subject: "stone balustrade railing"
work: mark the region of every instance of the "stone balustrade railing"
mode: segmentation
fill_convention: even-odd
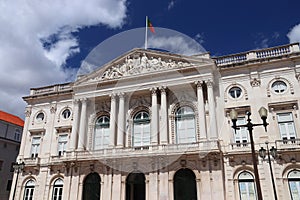
[[[246,62],[249,61],[253,61],[261,59],[266,59],[281,56],[288,55],[293,53],[300,52],[299,47],[299,43],[294,43],[292,44],[291,44],[275,47],[257,50],[247,52],[243,53],[229,55],[225,56],[217,57],[214,58],[217,65],[217,66],[221,67],[223,66]]]
[[[63,83],[65,84],[60,84],[49,86],[38,88],[34,88],[30,89],[30,95],[38,95],[50,93],[60,92],[72,90],[71,84],[69,83]]]
[[[277,140],[276,143],[276,147],[278,150],[289,149],[299,149],[300,147],[300,139],[290,139],[288,140]]]
[[[204,153],[208,153],[214,151],[220,151],[219,143],[216,139],[215,141],[205,141],[196,143],[188,144],[176,144],[162,145],[142,147],[138,148],[136,147],[114,148],[104,149],[100,150],[84,151],[66,152],[63,156],[55,156],[51,158],[51,162],[59,162],[67,160],[83,160],[104,159],[128,157],[138,157],[158,155],[167,155],[165,154],[172,155],[183,154],[187,152]]]

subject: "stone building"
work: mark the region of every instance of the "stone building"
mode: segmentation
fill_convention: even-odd
[[[256,153],[261,147],[266,148],[265,140],[269,142],[268,147],[277,147],[278,156],[270,158],[278,199],[299,199],[300,191],[300,141],[297,137],[300,133],[299,109],[300,91],[300,58],[299,43],[271,48],[262,49],[226,56],[211,58],[209,54],[186,56],[150,50],[135,49],[117,58],[91,73],[80,77],[75,82],[31,89],[29,96],[23,97],[27,103],[25,125],[18,160],[24,161],[25,167],[18,179],[14,176],[13,184],[17,181],[15,199],[92,200],[96,199],[107,200],[174,200],[256,199],[257,193],[251,155],[250,140],[247,130],[242,127],[234,133],[229,112],[234,109],[238,112],[237,125],[246,123],[246,111],[252,112],[253,123],[262,123],[257,112],[262,105],[268,109],[268,132],[259,126],[254,128],[254,138]],[[256,154],[261,188],[264,199],[274,200],[269,163]]]
[[[23,129],[24,121],[18,117],[0,110],[0,200],[8,200],[12,182],[13,177],[13,173],[11,170],[12,164],[16,159],[18,155]]]

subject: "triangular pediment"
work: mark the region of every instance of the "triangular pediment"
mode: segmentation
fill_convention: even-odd
[[[100,67],[95,71],[80,78],[75,82],[75,85],[79,85],[83,83],[89,83],[103,81],[115,80],[134,77],[138,75],[153,73],[186,68],[198,66],[205,64],[213,63],[213,60],[208,58],[196,56],[186,56],[157,51],[141,49],[133,49],[125,54]]]

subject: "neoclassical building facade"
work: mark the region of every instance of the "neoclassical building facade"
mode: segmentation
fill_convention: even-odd
[[[253,133],[263,199],[274,199],[271,178],[273,177],[278,199],[300,199],[300,141],[298,137],[300,133],[299,107],[300,93],[300,56],[299,43],[287,45],[213,58],[208,54],[186,56],[150,50],[134,49],[108,63],[91,73],[78,77],[75,82],[30,89],[30,95],[23,98],[27,102],[25,123],[18,161],[26,164],[19,177],[16,172],[12,183],[15,194],[10,194],[10,199],[27,200],[35,199],[70,200],[198,200],[218,199],[231,200],[257,199],[257,192],[252,161],[249,134],[244,126],[235,132],[231,127],[230,111],[234,109],[238,112],[237,125],[246,124],[246,111],[252,112],[253,122],[262,123],[257,112],[262,105],[268,109],[268,132],[262,127],[255,127]],[[268,161],[258,156],[260,147],[267,148],[266,141],[269,149],[274,146],[277,150],[277,156],[270,157],[273,176],[271,175]]]

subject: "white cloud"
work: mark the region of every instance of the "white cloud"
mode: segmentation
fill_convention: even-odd
[[[196,33],[195,39],[199,44],[203,44],[205,42],[204,39],[204,34],[202,33],[198,33],[197,35]]]
[[[126,16],[126,0],[89,0],[88,2],[84,0],[52,0],[47,1],[33,0],[29,1],[23,0],[16,0],[12,1],[0,1],[0,8],[1,13],[0,20],[1,33],[0,36],[0,58],[1,62],[0,67],[1,72],[0,75],[0,109],[4,110],[22,117],[25,105],[21,97],[29,94],[29,88],[52,84],[54,83],[65,82],[73,71],[67,71],[62,69],[62,67],[70,56],[79,52],[78,39],[74,37],[73,33],[85,27],[97,25],[101,24],[111,28],[121,27]],[[45,48],[41,41],[48,42],[50,45]],[[51,41],[51,36],[55,36],[55,40]]]
[[[173,0],[171,0],[168,5],[168,10],[170,10],[174,7],[175,3],[175,1]]]
[[[198,43],[194,40],[190,38],[185,38],[181,36],[154,36],[149,38],[148,39],[148,47],[152,48],[156,48],[160,49],[167,50],[173,53],[187,55],[192,55],[200,53],[198,52],[203,52],[203,47]]]
[[[289,37],[290,43],[299,42],[300,42],[300,24],[299,24],[295,26],[291,29],[291,30],[287,35],[288,39]]]

